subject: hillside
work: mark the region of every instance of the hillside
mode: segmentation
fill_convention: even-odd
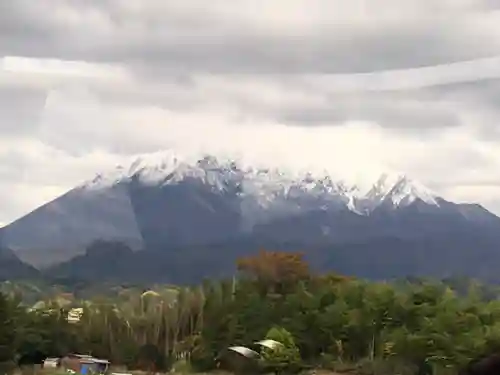
[[[6,280],[25,279],[36,279],[40,277],[40,273],[37,269],[32,266],[21,261],[19,259],[10,249],[2,248],[0,246],[0,281]]]

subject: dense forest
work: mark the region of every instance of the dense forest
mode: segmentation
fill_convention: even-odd
[[[0,297],[0,372],[16,368],[20,364],[35,363],[46,356],[60,356],[72,352],[91,354],[127,368],[167,372],[173,368],[179,371],[208,371],[218,369],[285,372],[290,373],[314,368],[363,374],[452,374],[474,357],[500,348],[500,302],[494,289],[472,282],[434,282],[421,280],[375,283],[334,274],[314,275],[300,253],[263,251],[258,254],[238,261],[238,275],[230,280],[207,281],[195,287],[153,286],[147,289],[143,286],[100,286],[95,288],[79,285],[47,288],[37,283],[3,283]],[[251,348],[260,353],[257,359],[248,359],[227,349],[237,345]],[[284,344],[274,349],[258,348],[254,343],[265,338],[273,339]],[[68,321],[68,312],[74,308],[82,308],[83,313],[77,322]]]

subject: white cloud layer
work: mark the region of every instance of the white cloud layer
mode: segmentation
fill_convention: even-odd
[[[188,153],[201,152],[238,154],[253,162],[285,165],[297,168],[327,168],[344,177],[371,180],[384,168],[399,170],[424,183],[448,199],[479,202],[500,215],[500,112],[500,19],[500,2],[427,0],[400,2],[388,0],[377,2],[303,1],[293,0],[284,7],[272,2],[222,1],[204,2],[192,0],[135,2],[115,0],[40,2],[19,1],[0,11],[0,224],[12,221],[100,171],[112,168],[130,155],[172,148]]]

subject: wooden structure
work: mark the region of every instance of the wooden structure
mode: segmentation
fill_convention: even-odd
[[[43,363],[43,368],[59,368],[61,364],[61,358],[49,357],[45,359]]]
[[[61,366],[65,369],[74,371],[75,373],[83,375],[100,374],[107,372],[110,362],[107,360],[95,358],[89,355],[69,354],[61,359]]]

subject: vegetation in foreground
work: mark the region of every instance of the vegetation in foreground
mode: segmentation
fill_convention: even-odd
[[[460,293],[444,283],[418,282],[370,283],[333,274],[314,276],[300,254],[264,251],[255,256],[238,261],[239,276],[233,279],[222,281],[207,281],[194,288],[155,287],[148,291],[134,288],[114,288],[112,292],[94,298],[80,299],[71,294],[48,295],[43,302],[27,304],[37,289],[24,284],[24,290],[28,298],[10,283],[0,297],[0,372],[13,369],[19,364],[28,364],[46,356],[61,356],[72,351],[109,359],[113,364],[146,371],[208,371],[226,369],[234,371],[268,371],[290,373],[312,368],[364,374],[452,374],[472,358],[500,348],[500,301],[496,298],[486,298],[484,290],[474,283],[461,288]],[[260,359],[248,360],[227,348],[239,345],[260,351]],[[254,343],[266,337],[282,342],[284,346],[273,350],[256,348]],[[84,308],[78,322],[67,321],[68,311],[76,307]]]

